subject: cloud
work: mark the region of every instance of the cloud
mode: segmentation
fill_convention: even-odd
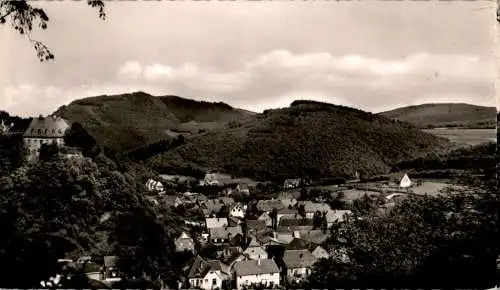
[[[416,53],[406,57],[389,59],[376,58],[359,55],[332,55],[326,52],[295,54],[286,50],[275,50],[256,57],[230,71],[219,71],[189,63],[176,66],[158,63],[141,65],[143,73],[139,79],[141,83],[154,85],[165,89],[165,93],[174,93],[182,96],[224,101],[236,106],[259,111],[280,104],[299,98],[307,98],[352,105],[364,109],[374,111],[381,110],[398,105],[409,105],[433,97],[434,102],[456,98],[457,103],[463,101],[488,105],[494,105],[494,64],[485,61],[474,55],[458,54],[451,55]],[[118,72],[124,71],[131,63],[126,63]]]
[[[155,95],[174,94],[188,98],[212,101],[223,101],[233,106],[256,111],[272,108],[288,106],[293,100],[300,99],[316,100],[355,107],[375,112],[400,106],[411,105],[427,102],[464,102],[495,106],[494,93],[494,65],[474,55],[459,54],[445,55],[418,53],[401,58],[385,59],[352,54],[348,55],[334,55],[324,52],[296,54],[286,50],[274,50],[256,57],[230,70],[218,70],[193,63],[175,65],[167,63],[141,63],[137,61],[128,61],[116,69],[116,76],[105,82],[84,84],[78,87],[38,86],[31,84],[10,85],[4,88],[4,98],[3,107],[10,112],[22,115],[48,114],[75,99],[97,95],[126,93],[141,90]]]

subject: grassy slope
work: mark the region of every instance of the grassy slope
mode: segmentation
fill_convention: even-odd
[[[380,113],[383,116],[413,123],[417,126],[424,128],[429,127],[455,127],[478,128],[495,128],[496,122],[496,107],[485,107],[459,103],[453,104],[426,104],[415,106],[410,106]]]
[[[189,164],[209,169],[219,169],[238,175],[261,178],[300,176],[304,173],[319,176],[353,176],[356,170],[370,175],[390,170],[390,165],[406,159],[412,159],[432,151],[439,151],[449,145],[448,141],[380,116],[349,108],[314,102],[296,102],[289,108],[268,111],[254,116],[236,124],[229,129],[212,131],[189,140],[187,144],[174,150],[157,155],[149,160],[149,164],[158,170]]]
[[[199,102],[172,96],[157,97],[141,92],[136,93],[110,96],[100,96],[77,100],[68,105],[57,110],[56,114],[61,115],[71,121],[80,122],[101,144],[111,147],[116,150],[131,150],[164,139],[169,139],[168,130],[178,130],[196,133],[201,129],[207,130],[224,127],[227,122],[252,114],[248,112],[234,109],[224,103],[217,103]]]

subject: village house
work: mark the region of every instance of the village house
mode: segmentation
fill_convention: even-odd
[[[98,281],[103,280],[104,276],[100,266],[95,263],[91,262],[85,262],[87,263],[82,263],[81,268],[80,268],[87,277],[89,279]]]
[[[279,210],[284,208],[285,207],[283,203],[281,201],[274,199],[272,200],[259,200],[256,206],[258,211],[260,212],[271,213],[273,209]]]
[[[322,213],[331,210],[331,206],[326,203],[317,203],[309,201],[299,201],[298,204],[299,207],[303,205],[306,216],[306,218],[312,219],[313,218],[315,213],[318,211]]]
[[[166,206],[170,207],[174,207],[175,208],[183,204],[183,202],[180,197],[171,195],[167,195],[169,196],[164,196],[164,201]]]
[[[284,183],[283,188],[286,190],[293,189],[299,187],[301,183],[301,179],[299,178],[295,179],[286,179]]]
[[[228,227],[217,228],[213,228],[209,229],[209,233],[210,241],[213,244],[218,245],[225,244],[233,242],[234,244],[238,244],[238,243],[243,241],[243,235],[241,227],[237,226],[233,227],[226,226]]]
[[[312,254],[317,260],[324,259],[328,259],[330,256],[328,252],[322,247],[318,245],[312,250]]]
[[[298,237],[298,232],[294,232],[287,229],[281,229],[277,228],[279,229],[273,232],[273,239],[269,241],[271,243],[265,245],[271,245],[276,244],[276,242],[280,245],[287,245],[296,237]]]
[[[308,242],[316,245],[320,245],[324,243],[328,238],[330,234],[326,231],[319,229],[315,230],[299,230],[298,232],[298,236],[302,239]]]
[[[121,280],[121,278],[119,274],[118,269],[116,265],[118,258],[117,256],[105,256],[104,259],[104,264],[103,273],[104,271],[103,277],[105,281],[110,282],[116,282]]]
[[[247,255],[249,259],[254,260],[263,259],[267,259],[268,255],[264,248],[258,243],[255,237],[253,237],[250,242],[249,244],[243,253],[243,254]]]
[[[314,226],[313,225],[313,219],[301,218],[282,218],[279,224],[278,229],[283,230],[293,231],[306,230],[312,230]]]
[[[250,190],[247,184],[239,183],[236,187],[236,191],[240,193],[242,193],[246,195],[249,195],[250,194]]]
[[[247,206],[241,203],[234,203],[230,208],[230,212],[229,214],[230,216],[242,219],[245,218],[247,207]]]
[[[312,266],[316,263],[317,259],[309,250],[286,250],[283,257],[287,280],[290,283],[298,283],[304,280],[310,275]]]
[[[224,205],[225,204],[221,203],[219,199],[210,199],[201,204],[201,209],[205,217],[210,217],[215,215],[220,212],[220,211]]]
[[[277,222],[279,225],[281,218],[292,218],[290,219],[297,218],[298,216],[298,211],[297,209],[283,208],[277,211]]]
[[[259,285],[263,285],[268,288],[272,288],[274,286],[280,286],[280,276],[279,269],[274,260],[270,259],[260,259],[258,260],[249,260],[237,262],[234,266],[234,274],[236,282],[236,289],[242,289],[244,285],[248,286],[253,284]]]
[[[263,221],[264,221],[267,227],[272,227],[273,223],[273,221],[269,213],[265,212],[258,217],[258,220]]]
[[[412,182],[407,173],[398,173],[391,176],[391,181],[395,183],[398,187],[400,189],[407,189],[412,186],[413,183]]]
[[[64,118],[53,116],[49,116],[45,118],[41,116],[33,119],[23,135],[23,142],[29,156],[30,160],[39,154],[40,147],[44,144],[55,144],[60,147],[64,146],[64,138],[71,125]]]
[[[284,192],[280,192],[277,197],[276,199],[282,202],[285,207],[287,208],[294,207],[297,203],[297,197],[292,194],[291,192],[286,191]]]
[[[215,228],[223,228],[228,226],[228,219],[226,218],[207,218],[205,219],[205,223],[207,230],[209,230]]]
[[[247,219],[246,222],[247,233],[250,235],[256,235],[256,234],[267,230],[266,221],[264,220],[255,220]]]
[[[158,181],[152,179],[148,179],[145,185],[147,189],[147,190],[152,191],[158,192],[162,192],[164,191],[164,187],[162,183]]]
[[[222,289],[222,284],[226,277],[225,273],[222,272],[222,267],[220,262],[215,260],[206,260],[198,255],[195,259],[192,265],[189,270],[187,277],[189,284],[190,288],[205,289],[205,290],[214,289]]]
[[[344,222],[345,218],[346,217],[352,214],[353,213],[349,210],[328,210],[326,214],[327,227],[330,228],[331,228],[334,223],[340,223]]]
[[[194,241],[191,236],[189,236],[186,232],[182,232],[180,236],[174,240],[176,251],[177,252],[181,252],[190,251],[194,253],[195,251],[195,245]]]
[[[233,205],[235,202],[233,198],[224,196],[222,197],[220,197],[219,200],[222,204],[229,207]]]

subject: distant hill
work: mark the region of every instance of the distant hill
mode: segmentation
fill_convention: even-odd
[[[125,151],[135,149],[157,141],[174,137],[179,133],[195,134],[216,128],[224,128],[230,122],[253,115],[254,113],[234,108],[224,103],[214,103],[191,100],[175,96],[155,96],[142,92],[117,95],[106,95],[80,99],[58,109],[55,114],[63,117],[73,122],[79,122],[97,139],[99,143],[119,151]]]
[[[479,106],[461,103],[444,103],[442,104],[425,104],[421,105],[404,107],[393,110],[380,113],[380,115],[393,119],[409,122],[421,128],[451,127],[474,128],[496,128],[496,117],[497,111],[495,107],[489,107]]]
[[[174,171],[187,166],[213,170],[220,170],[233,174],[259,179],[278,179],[304,176],[315,177],[339,176],[353,177],[356,171],[368,175],[389,172],[392,165],[405,160],[411,160],[431,152],[439,152],[450,145],[449,141],[424,132],[406,123],[401,123],[382,116],[346,107],[310,101],[295,101],[288,108],[265,111],[240,121],[231,123],[229,128],[217,129],[192,138],[184,145],[150,158],[147,163],[160,172]]]

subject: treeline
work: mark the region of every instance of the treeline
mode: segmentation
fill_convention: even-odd
[[[320,261],[315,267],[305,288],[314,289],[322,289],[334,284],[336,288],[441,288],[445,289],[460,288],[491,288],[495,283],[495,261],[499,252],[499,243],[498,219],[500,205],[495,186],[487,188],[474,187],[471,191],[465,191],[451,197],[411,197],[384,214],[375,214],[378,206],[369,206],[377,201],[365,198],[363,208],[368,211],[361,212],[362,219],[353,218],[341,228],[334,227],[332,235],[325,245],[331,253],[347,253],[348,259],[343,261],[340,256],[335,255],[331,258]]]
[[[150,207],[149,202],[145,200],[137,184],[140,174],[133,171],[119,172],[119,165],[102,155],[97,156],[93,159],[87,158],[68,159],[56,155],[49,159],[33,164],[26,164],[0,179],[0,231],[2,235],[0,242],[0,288],[38,288],[41,281],[55,275],[58,271],[57,259],[64,257],[76,258],[83,255],[103,256],[116,254],[119,258],[118,268],[128,277],[144,277],[149,283],[147,288],[153,288],[153,282],[163,282],[174,288],[176,274],[171,272],[173,249],[172,238],[177,235],[181,219],[173,213],[162,212]],[[73,284],[80,279],[65,280],[66,284],[61,288],[89,288],[84,284]],[[107,215],[109,220],[100,219]]]
[[[432,154],[409,161],[405,161],[398,164],[392,169],[395,171],[413,169],[417,171],[440,170],[450,169],[476,171],[480,169],[483,170],[494,170],[496,166],[496,154],[497,144],[492,142],[488,143],[464,148],[457,149],[445,154]]]
[[[447,141],[414,128],[402,125],[384,117],[331,105],[327,106],[315,104],[313,105],[294,106],[290,108],[271,111],[235,128],[211,132],[191,139],[184,145],[152,157],[147,163],[154,167],[171,167],[181,164],[204,168],[217,168],[225,172],[238,176],[245,176],[258,180],[269,180],[279,182],[287,178],[307,177],[313,179],[337,177],[351,180],[357,171],[362,175],[369,176],[389,172],[392,166],[404,160],[412,160],[433,151],[438,151],[447,146]]]

